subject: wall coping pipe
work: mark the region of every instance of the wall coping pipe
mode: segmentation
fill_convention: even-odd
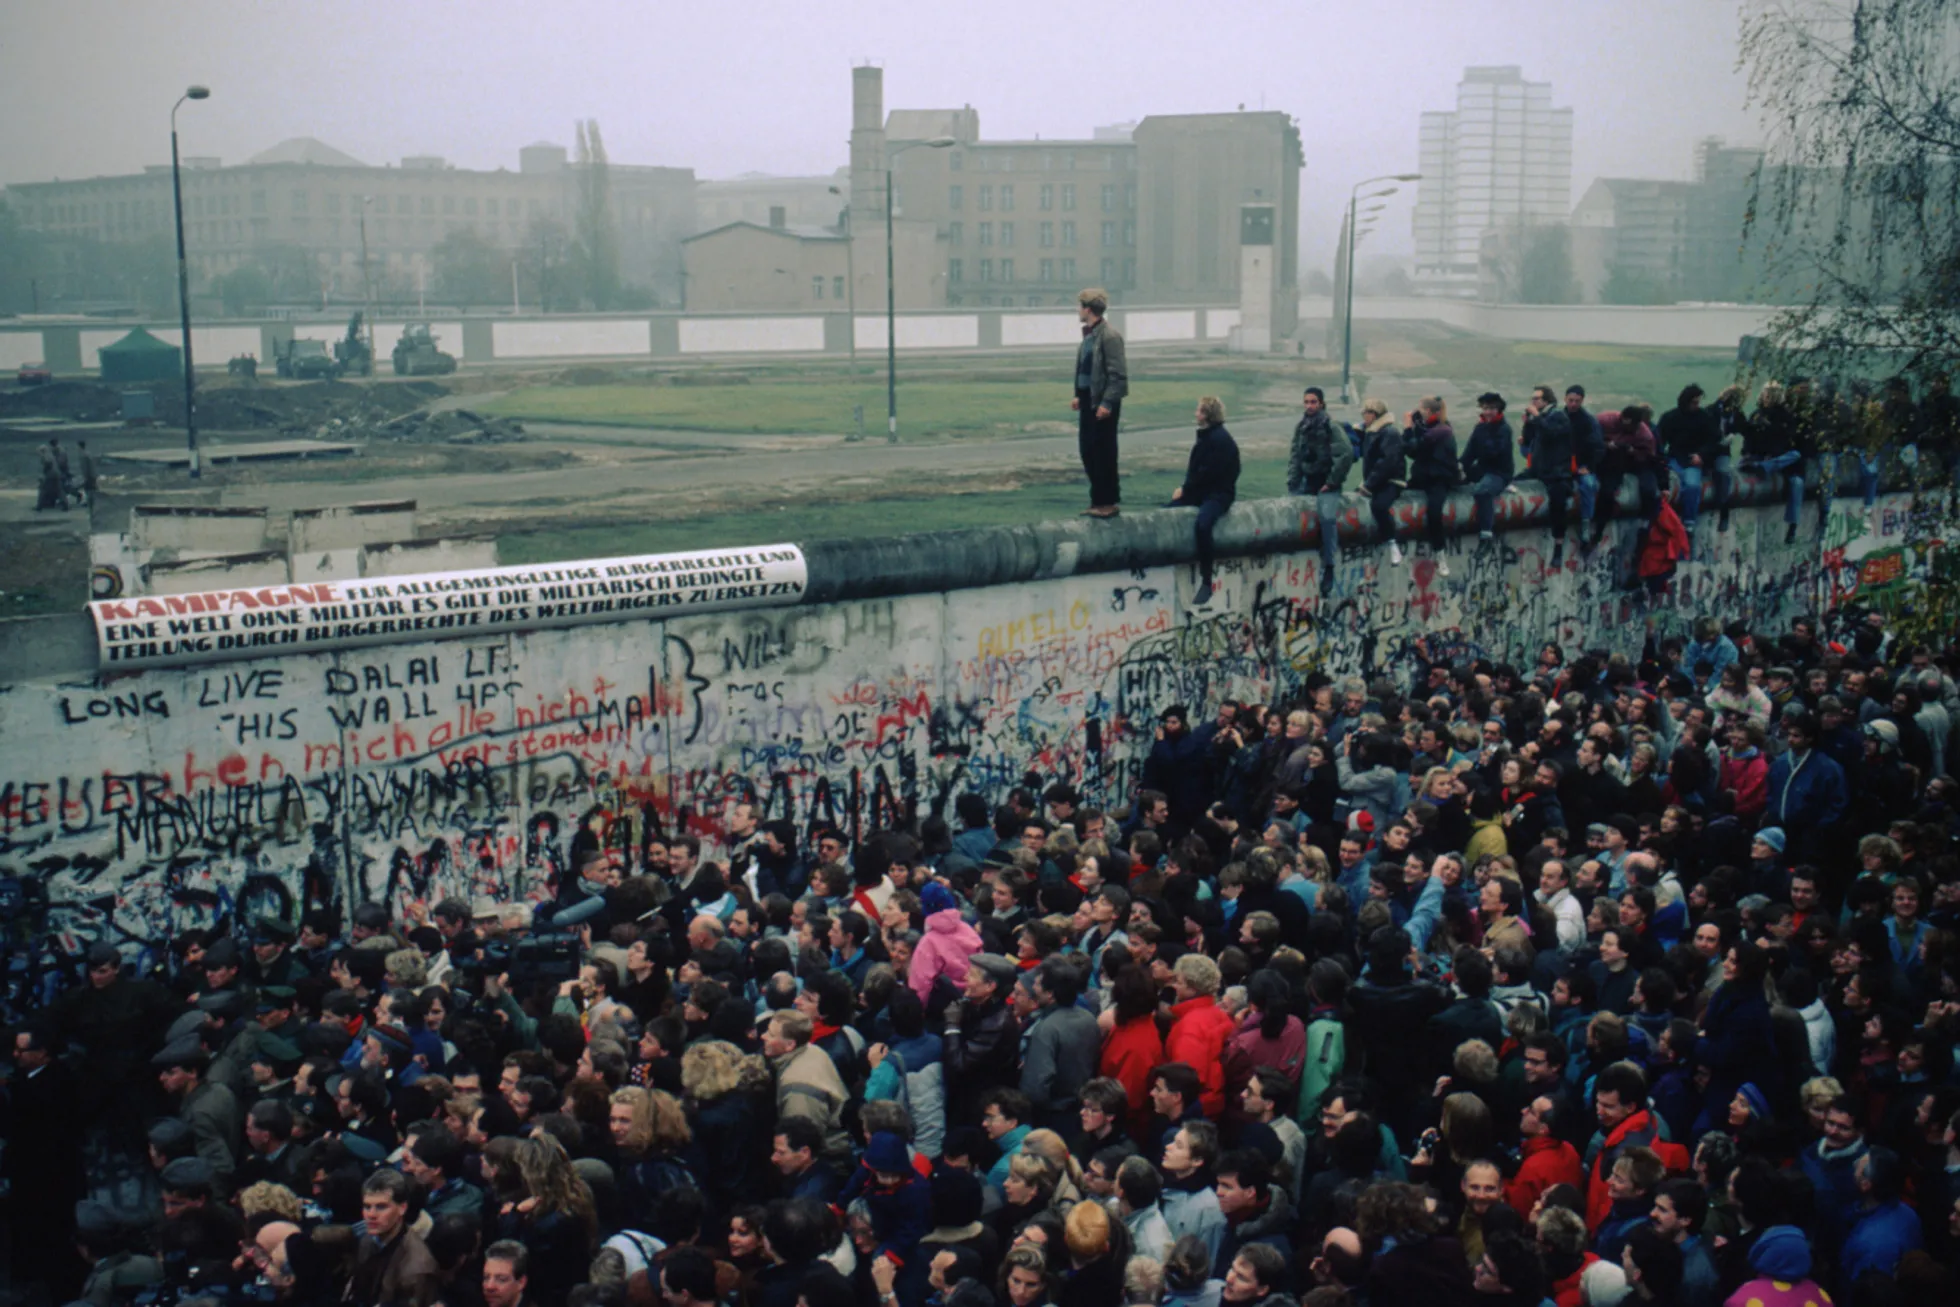
[[[803,545],[809,572],[803,605],[948,592],[1196,562],[1191,511],[1165,508],[1130,512],[1106,521],[1077,518],[856,540],[819,540]],[[100,672],[92,622],[86,612],[0,620],[0,685],[92,678]],[[1319,552],[1319,517],[1314,495],[1239,500],[1218,524],[1214,541],[1220,558]],[[1549,517],[1541,483],[1526,477],[1496,501],[1495,530],[1522,533],[1546,526]],[[1381,544],[1364,494],[1345,493],[1339,535],[1344,548]],[[1783,503],[1785,481],[1779,476],[1736,473],[1731,508]],[[1404,492],[1394,509],[1404,543],[1421,540],[1428,503],[1421,492]],[[1459,487],[1446,504],[1450,536],[1474,533],[1474,497]],[[1622,486],[1612,528],[1623,539],[1637,523],[1638,492],[1629,478]],[[1912,487],[1895,465],[1881,489],[1895,493]],[[1837,492],[1856,491],[1855,468],[1841,468]],[[442,638],[425,633],[416,642]]]

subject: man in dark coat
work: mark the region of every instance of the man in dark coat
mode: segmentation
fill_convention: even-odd
[[[1190,730],[1188,707],[1176,703],[1163,711],[1156,739],[1144,763],[1142,789],[1163,793],[1169,806],[1169,819],[1166,829],[1172,837],[1182,837],[1203,814],[1208,795],[1207,778],[1210,732]]]
[[[1196,415],[1199,424],[1183,484],[1173,493],[1169,505],[1173,507],[1194,507],[1199,511],[1195,526],[1196,550],[1202,582],[1192,601],[1201,606],[1209,601],[1213,592],[1213,529],[1234,503],[1241,464],[1237,445],[1225,426],[1223,401],[1209,395],[1200,400]]]
[[[1106,321],[1108,294],[1100,289],[1087,289],[1078,296],[1082,327],[1082,340],[1077,352],[1072,406],[1079,414],[1079,451],[1089,482],[1091,506],[1083,515],[1100,518],[1116,517],[1119,511],[1118,430],[1122,400],[1127,396],[1127,362],[1123,336]]]
[[[1535,388],[1526,411],[1522,437],[1529,473],[1544,484],[1554,545],[1550,566],[1555,569],[1562,567],[1568,515],[1573,493],[1573,429],[1567,413],[1556,405],[1551,387],[1541,385]]]
[[[949,1091],[948,1121],[978,1120],[983,1101],[990,1092],[1017,1083],[1020,1048],[1020,1026],[1007,1000],[1019,973],[1013,962],[998,954],[978,953],[971,958],[961,1001],[949,1005],[945,1013],[943,1066]]]
[[[13,1249],[19,1278],[24,1282],[42,1281],[48,1285],[56,1303],[72,1298],[81,1285],[84,1270],[72,1246],[76,1202],[83,1196],[82,1123],[76,1077],[70,1068],[55,1060],[48,1035],[30,1028],[15,1033],[13,1044],[14,1075],[7,1085],[7,1109],[4,1134],[9,1142],[4,1155],[14,1200],[11,1204]]]
[[[1318,387],[1309,386],[1303,394],[1303,415],[1293,433],[1288,466],[1287,487],[1290,496],[1315,496],[1321,540],[1323,592],[1331,592],[1339,550],[1338,528],[1342,510],[1342,490],[1354,460],[1354,450],[1346,431],[1336,425],[1326,411],[1324,392]]]

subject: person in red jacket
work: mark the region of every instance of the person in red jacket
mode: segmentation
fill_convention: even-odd
[[[1768,763],[1763,751],[1764,733],[1761,727],[1747,719],[1733,723],[1728,732],[1729,748],[1723,752],[1718,781],[1718,794],[1732,794],[1731,812],[1746,825],[1753,827],[1767,806],[1767,785]]]
[[[1150,1097],[1151,1072],[1166,1061],[1164,1043],[1156,1023],[1157,991],[1144,968],[1134,963],[1124,965],[1111,983],[1111,1004],[1098,1018],[1105,1033],[1097,1073],[1123,1084],[1128,1102],[1127,1125],[1133,1138],[1146,1139],[1153,1110]]]
[[[1659,1139],[1659,1125],[1646,1106],[1648,1089],[1644,1072],[1632,1062],[1615,1062],[1600,1072],[1595,1082],[1595,1107],[1604,1140],[1594,1159],[1586,1185],[1587,1227],[1596,1232],[1611,1209],[1613,1200],[1606,1181],[1615,1163],[1626,1150],[1639,1146],[1653,1147]]]
[[[1221,978],[1219,967],[1210,957],[1190,952],[1176,960],[1171,984],[1176,1001],[1172,1009],[1172,1023],[1165,1045],[1166,1060],[1186,1063],[1200,1072],[1202,1108],[1208,1118],[1217,1119],[1225,1109],[1223,1054],[1235,1031],[1235,1021],[1215,1001]]]
[[[1583,1184],[1583,1166],[1577,1150],[1557,1134],[1557,1112],[1565,1110],[1548,1097],[1538,1096],[1523,1109],[1521,1116],[1521,1161],[1516,1175],[1505,1184],[1504,1196],[1507,1203],[1528,1221],[1541,1195],[1554,1185],[1565,1184],[1578,1188]]]

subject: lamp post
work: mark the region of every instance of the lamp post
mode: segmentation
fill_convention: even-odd
[[[365,220],[368,207],[373,201],[374,196],[364,195],[359,198],[358,222],[361,251],[361,266],[363,282],[363,327],[366,338],[370,379],[379,374],[374,349],[374,314],[373,291]]]
[[[1342,390],[1343,405],[1352,403],[1351,379],[1352,314],[1354,291],[1355,247],[1358,235],[1356,227],[1357,205],[1360,198],[1379,198],[1394,194],[1400,187],[1390,186],[1362,197],[1359,193],[1363,187],[1379,182],[1390,181],[1400,183],[1420,180],[1421,174],[1400,174],[1372,177],[1358,182],[1351,188],[1347,227],[1346,270]]]
[[[893,207],[893,177],[892,160],[905,150],[916,147],[939,149],[949,148],[957,143],[953,137],[941,136],[918,141],[905,142],[887,151],[885,166],[885,180],[887,256],[888,443],[894,443],[898,441],[895,378],[895,273]]]
[[[204,100],[210,96],[209,88],[192,84],[173,106],[171,112],[171,160],[181,327],[189,474],[193,480],[202,477],[195,416],[194,372],[179,150],[179,141],[175,118],[176,111],[185,100]]]

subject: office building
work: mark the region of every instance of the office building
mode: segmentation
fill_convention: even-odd
[[[1565,222],[1570,211],[1572,110],[1553,107],[1550,83],[1526,81],[1517,66],[1467,67],[1457,90],[1457,108],[1420,115],[1419,185],[1413,221],[1416,252],[1413,281],[1419,292],[1468,297],[1477,293],[1479,259],[1486,234],[1505,226]]]
[[[540,231],[554,223],[560,240],[573,230],[582,170],[558,144],[538,143],[521,149],[519,169],[471,170],[426,155],[404,157],[398,166],[370,166],[312,138],[296,138],[231,167],[212,157],[182,160],[186,248],[196,289],[236,267],[257,263],[305,285],[297,303],[363,299],[362,228],[364,219],[369,272],[383,298],[410,299],[432,283],[432,251],[450,233],[467,226],[517,259],[530,258]],[[9,186],[6,193],[24,228],[66,241],[78,252],[98,243],[136,245],[174,241],[170,170],[167,164],[148,167],[141,174]],[[613,164],[607,171],[622,282],[647,289],[659,305],[680,304],[680,241],[693,230],[695,199],[692,169]]]

